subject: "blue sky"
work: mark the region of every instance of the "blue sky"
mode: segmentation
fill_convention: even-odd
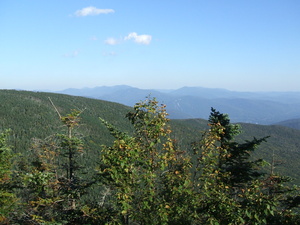
[[[33,0],[1,0],[0,5],[0,89],[18,89],[35,90],[39,89],[60,90],[72,87],[76,88],[119,85],[124,84],[141,88],[173,89],[185,86],[197,86],[213,88],[222,88],[238,91],[300,91],[300,1],[256,0],[212,0],[208,1],[196,0],[109,0],[105,1],[81,0],[53,0],[49,1]]]

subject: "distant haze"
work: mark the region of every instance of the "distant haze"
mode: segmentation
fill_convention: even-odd
[[[185,119],[198,118],[207,119],[209,115],[211,107],[216,109],[223,113],[229,114],[232,122],[238,122],[264,124],[270,124],[279,123],[283,121],[300,118],[300,92],[237,92],[224,89],[215,89],[199,87],[183,87],[178,89],[170,90],[141,89],[124,85],[117,86],[103,86],[92,88],[77,89],[73,88],[59,91],[59,93],[78,96],[82,96],[120,103],[132,107],[136,103],[144,100],[148,97],[154,97],[161,103],[166,105],[170,118],[175,119]]]

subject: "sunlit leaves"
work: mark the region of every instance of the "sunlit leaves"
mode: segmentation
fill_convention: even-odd
[[[187,215],[187,209],[188,195],[190,183],[189,178],[189,162],[182,152],[177,149],[168,135],[171,131],[168,125],[168,120],[164,105],[158,106],[158,102],[154,99],[147,99],[146,101],[136,104],[133,112],[128,113],[127,117],[133,125],[134,129],[133,137],[127,134],[119,131],[104,120],[101,120],[116,139],[112,147],[103,147],[102,152],[102,162],[106,165],[102,171],[102,174],[108,173],[110,177],[108,184],[116,193],[116,206],[126,222],[133,221],[145,224],[164,224]],[[118,221],[122,221],[121,217]]]

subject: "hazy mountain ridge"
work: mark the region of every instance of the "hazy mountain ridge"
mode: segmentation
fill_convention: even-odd
[[[282,121],[275,124],[276,125],[284,126],[287,127],[295,129],[300,130],[300,118],[298,119],[294,119]]]
[[[241,92],[231,91],[224,89],[220,89],[197,87],[184,87],[174,90],[141,89],[123,85],[109,87],[105,86],[92,88],[74,89],[67,89],[56,93],[60,93],[78,96],[82,96],[120,103],[129,106],[131,106],[148,96],[156,97],[159,102],[167,105],[168,111],[172,119],[206,118],[209,112],[211,107],[221,111],[230,115],[233,122],[242,122],[264,124],[272,124],[291,119],[300,118],[300,92]]]

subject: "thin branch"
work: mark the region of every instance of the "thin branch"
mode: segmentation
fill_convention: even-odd
[[[61,115],[52,101],[50,97],[48,97],[49,100],[56,111],[60,119],[62,118]]]

